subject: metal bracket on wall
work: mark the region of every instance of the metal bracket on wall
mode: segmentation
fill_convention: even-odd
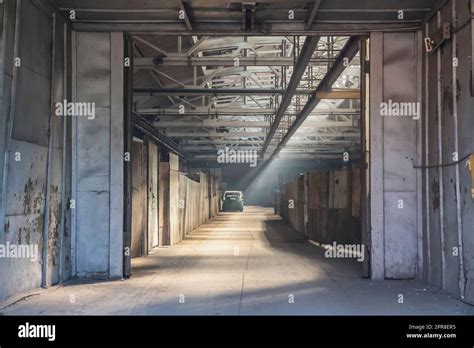
[[[445,42],[451,38],[452,27],[450,23],[443,23],[443,25],[437,30],[428,37],[424,38],[425,48],[426,52],[430,54],[434,53]]]

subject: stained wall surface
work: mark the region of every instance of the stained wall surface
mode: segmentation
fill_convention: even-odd
[[[2,182],[0,190],[0,240],[2,244],[19,245],[37,248],[34,259],[24,258],[1,258],[0,263],[0,278],[8,281],[0,281],[0,298],[44,285],[56,284],[62,279],[67,278],[67,270],[69,266],[68,252],[61,253],[61,241],[68,248],[64,233],[63,213],[64,208],[63,185],[63,119],[54,114],[53,102],[62,99],[64,91],[63,78],[63,22],[46,6],[34,6],[28,1],[7,1],[0,5],[1,30],[0,73],[2,75],[0,87],[0,140],[1,165],[0,176]],[[45,28],[40,32],[30,30],[31,26]],[[15,53],[15,38],[18,43],[18,51]]]
[[[330,244],[334,242],[344,244],[355,244],[361,242],[360,202],[360,172],[358,168],[343,170],[321,171],[305,173],[293,181],[284,184],[283,190],[279,196],[280,201],[279,206],[280,215],[297,231],[305,235],[309,239],[322,244]]]
[[[445,41],[442,46],[430,53],[424,55],[423,83],[424,87],[425,107],[423,125],[423,154],[422,165],[431,167],[420,170],[423,176],[423,213],[424,223],[423,236],[424,264],[422,277],[431,283],[441,287],[457,297],[474,304],[474,201],[471,191],[472,187],[471,174],[466,156],[474,152],[474,120],[473,116],[474,104],[472,80],[472,64],[474,32],[471,16],[469,0],[452,0],[430,20],[424,29],[424,35],[429,36],[440,28],[443,23],[449,23],[452,27],[451,38]],[[456,163],[456,159],[463,159],[460,163]],[[439,164],[449,164],[444,167]]]

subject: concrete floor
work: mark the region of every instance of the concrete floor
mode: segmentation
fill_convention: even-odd
[[[229,315],[336,314],[340,315],[363,314],[425,314],[429,315],[474,314],[474,307],[454,299],[443,292],[418,281],[373,281],[361,278],[361,264],[354,260],[325,258],[323,249],[308,242],[268,209],[248,206],[243,213],[224,213],[214,220],[191,233],[183,242],[171,248],[161,248],[154,250],[150,256],[133,260],[133,274],[131,279],[124,281],[85,283],[76,281],[46,290],[34,291],[0,305],[0,314],[9,315],[97,314],[134,315],[194,315],[225,314]],[[400,293],[404,298],[404,304],[397,303]]]

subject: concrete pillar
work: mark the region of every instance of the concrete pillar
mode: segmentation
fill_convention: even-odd
[[[371,278],[376,279],[390,278],[397,279],[416,278],[419,254],[419,232],[418,219],[421,212],[417,199],[421,187],[414,164],[419,157],[417,130],[420,120],[409,116],[383,115],[382,103],[421,103],[420,89],[421,81],[420,70],[421,46],[419,33],[373,33],[371,37],[370,78],[370,152],[371,238]]]
[[[123,163],[124,159],[123,146],[123,35],[119,33],[100,33],[78,32],[73,34],[73,83],[74,88],[73,97],[75,102],[85,103],[93,103],[96,113],[94,118],[75,117],[73,121],[73,193],[76,207],[73,215],[73,270],[79,276],[96,276],[112,278],[123,277]]]

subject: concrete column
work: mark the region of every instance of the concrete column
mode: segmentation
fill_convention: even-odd
[[[393,114],[383,115],[382,110],[382,103],[398,106],[402,103],[411,103],[416,108],[416,104],[421,105],[421,101],[418,87],[421,83],[420,36],[416,33],[375,33],[371,35],[370,126],[371,170],[370,174],[371,182],[370,192],[371,198],[371,266],[373,279],[404,279],[416,277],[418,264],[419,240],[417,217],[421,201],[417,198],[421,193],[418,186],[420,184],[414,164],[419,155],[417,126],[421,118],[421,106],[418,110],[418,115],[401,115]],[[393,110],[392,106],[388,106],[389,110]]]
[[[75,251],[75,270],[78,276],[96,276],[113,278],[122,277],[123,239],[123,89],[123,35],[116,33],[97,33],[79,32],[75,34],[74,55],[75,102],[92,104],[95,108],[95,118],[76,117],[73,126],[74,140],[73,147],[75,184],[73,188],[76,208],[73,247]]]

